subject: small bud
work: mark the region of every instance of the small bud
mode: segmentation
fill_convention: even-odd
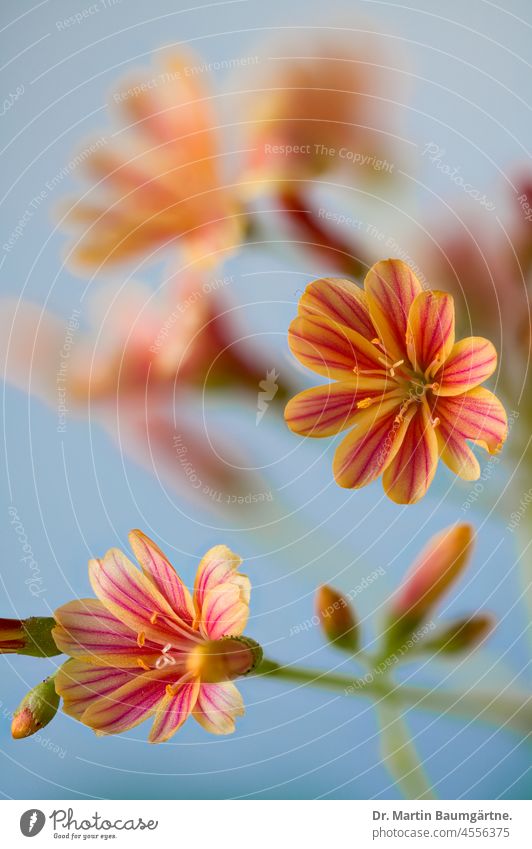
[[[57,712],[60,700],[55,689],[53,676],[46,679],[31,690],[24,698],[15,712],[12,720],[11,731],[14,739],[21,739],[32,735],[44,727],[53,719]]]
[[[262,659],[262,650],[259,644],[247,637],[227,637],[220,640],[207,641],[198,645],[187,657],[187,671],[205,683],[216,683],[234,679],[248,674],[258,667]]]
[[[356,653],[359,646],[359,628],[351,606],[345,597],[331,587],[324,585],[318,589],[315,599],[316,611],[326,638],[337,647],[351,653]]]
[[[463,652],[471,649],[485,638],[494,626],[494,619],[487,614],[482,613],[469,617],[464,617],[453,621],[428,641],[421,644],[420,649],[434,653],[441,652],[447,654]]]
[[[61,654],[52,637],[52,630],[56,624],[52,617],[31,617],[25,620],[13,619],[0,619],[0,653],[14,653],[38,657],[49,657]]]

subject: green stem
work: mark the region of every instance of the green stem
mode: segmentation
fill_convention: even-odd
[[[422,764],[411,736],[406,722],[403,716],[397,713],[397,708],[392,695],[379,699],[375,706],[380,726],[380,741],[382,761],[390,773],[396,784],[401,790],[406,799],[412,800],[433,799],[437,798]]]
[[[459,693],[442,690],[430,690],[393,684],[383,676],[367,679],[331,674],[317,670],[291,666],[283,666],[266,658],[255,675],[341,692],[345,695],[365,695],[378,701],[386,698],[387,703],[402,707],[411,707],[470,720],[477,720],[528,736],[532,731],[532,695],[514,693],[486,692]]]

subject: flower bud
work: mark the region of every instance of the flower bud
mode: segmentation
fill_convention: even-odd
[[[208,641],[198,644],[187,657],[187,671],[205,683],[216,683],[240,677],[248,674],[258,667],[262,659],[262,650],[259,644],[247,637],[228,637],[218,640]]]
[[[44,727],[53,719],[57,712],[60,699],[55,689],[53,675],[32,689],[24,698],[15,712],[12,720],[11,731],[14,739],[29,737]]]
[[[354,654],[359,648],[359,628],[351,606],[345,597],[331,587],[324,585],[318,589],[315,599],[316,611],[320,621],[322,629],[327,639],[337,647]]]
[[[429,651],[433,653],[441,652],[447,654],[458,653],[471,649],[485,638],[494,626],[494,619],[488,614],[481,613],[470,617],[463,617],[452,622],[429,640],[420,646],[424,651]]]
[[[52,630],[56,624],[52,617],[31,617],[25,620],[11,619],[0,619],[0,653],[14,653],[39,657],[49,657],[61,654],[52,637]]]
[[[386,644],[388,652],[393,650],[423,622],[436,604],[449,588],[457,579],[467,564],[474,535],[473,528],[467,524],[456,524],[433,536],[414,564],[392,602],[386,629]]]

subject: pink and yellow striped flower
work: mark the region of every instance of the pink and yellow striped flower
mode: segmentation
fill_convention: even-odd
[[[261,649],[254,641],[241,636],[248,618],[250,587],[249,579],[237,571],[242,560],[224,545],[215,546],[201,559],[192,595],[160,549],[139,530],[130,533],[130,543],[143,571],[138,570],[119,549],[110,549],[102,560],[90,560],[89,577],[97,599],[81,599],[62,606],[54,613],[57,624],[53,634],[57,647],[71,657],[56,675],[56,690],[63,699],[65,712],[100,733],[113,734],[125,732],[153,715],[154,721],[149,738],[151,742],[167,741],[191,715],[208,731],[217,734],[233,733],[236,718],[244,713],[242,698],[231,679],[247,674],[260,662]]]
[[[303,436],[326,437],[353,427],[336,450],[332,469],[339,486],[359,489],[382,475],[385,492],[395,503],[414,503],[425,495],[434,477],[439,457],[454,473],[466,480],[476,480],[480,474],[479,463],[466,441],[472,441],[492,453],[499,451],[507,436],[507,416],[497,397],[479,385],[494,373],[498,356],[492,344],[482,337],[471,337],[455,342],[454,298],[445,292],[424,289],[412,270],[401,260],[389,259],[375,264],[367,274],[363,290],[351,281],[340,279],[320,279],[310,284],[299,302],[298,316],[289,328],[289,346],[299,361],[318,374],[335,381],[300,393],[288,403],[284,415],[291,430]]]

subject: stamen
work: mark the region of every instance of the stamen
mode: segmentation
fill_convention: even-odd
[[[375,399],[370,397],[367,397],[358,402],[357,403],[357,408],[362,409],[364,409],[368,407],[372,404],[374,403]]]
[[[143,647],[145,643],[145,632],[140,632],[137,636],[137,644],[139,647]]]
[[[137,663],[140,667],[146,671],[150,671],[150,668],[145,662],[142,658],[137,658]]]
[[[441,418],[437,417],[431,420],[433,421],[431,422],[433,427],[437,427],[440,423],[440,419]]]

